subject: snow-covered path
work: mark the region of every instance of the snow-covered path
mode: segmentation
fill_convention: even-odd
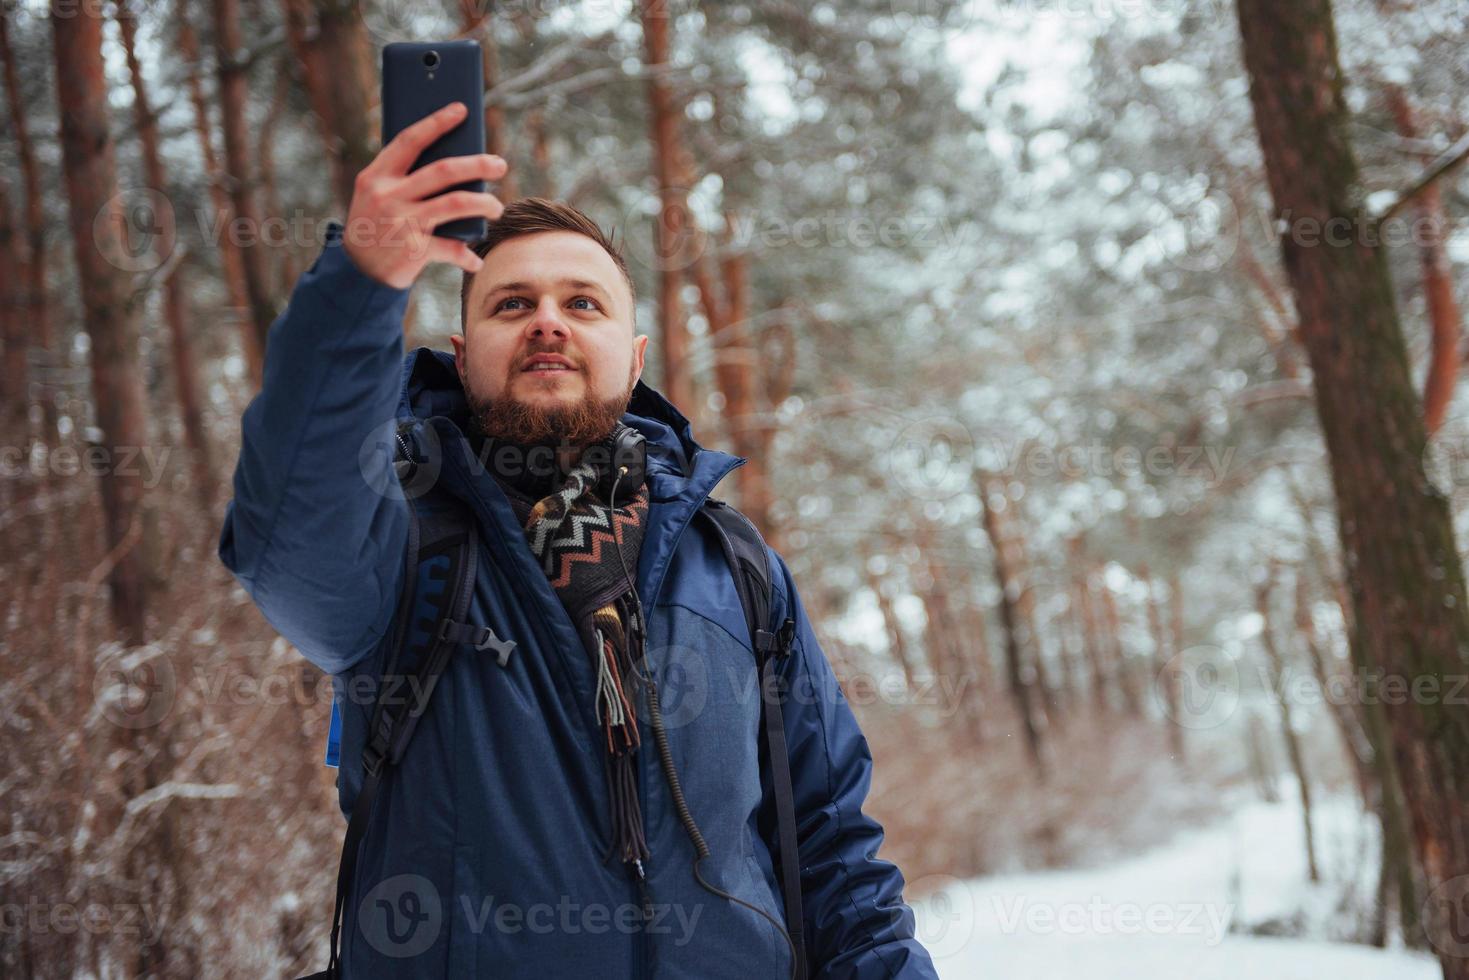
[[[1317,819],[1318,862],[1337,885],[1313,889],[1306,881],[1299,810],[1291,804],[1248,803],[1219,825],[1182,835],[1156,850],[1102,868],[986,877],[962,882],[953,880],[915,903],[920,934],[946,980],[1052,980],[1150,980],[1176,977],[1191,980],[1319,980],[1435,980],[1442,975],[1436,961],[1428,956],[1343,943],[1231,934],[1231,924],[1254,923],[1299,912],[1318,926],[1331,918],[1330,902],[1350,870],[1369,883],[1374,844],[1369,827],[1349,803],[1323,805]],[[912,883],[919,894],[946,882],[929,879]]]

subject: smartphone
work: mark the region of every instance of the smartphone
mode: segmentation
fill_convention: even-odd
[[[444,106],[456,101],[464,103],[468,110],[464,121],[429,145],[410,168],[410,172],[446,157],[485,154],[483,61],[480,43],[472,39],[435,42],[402,42],[386,44],[382,52],[382,142],[385,146],[402,130]],[[434,235],[473,242],[487,235],[487,220],[481,216],[453,220],[435,227]],[[442,193],[454,190],[486,191],[485,180],[472,180],[446,188]]]

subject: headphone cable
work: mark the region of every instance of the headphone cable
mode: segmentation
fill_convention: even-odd
[[[700,863],[711,855],[711,851],[688,807],[671,753],[661,711],[659,691],[650,665],[647,674],[640,672],[638,663],[633,662],[633,673],[646,685],[650,711],[650,722],[661,768],[669,785],[670,795],[679,818],[696,851],[692,872],[697,883],[710,893],[756,912],[776,928],[791,952],[791,979],[797,976],[796,948],[787,928],[765,910],[715,886],[704,878]],[[628,471],[628,466],[621,465],[609,493],[610,519],[613,527],[615,548],[634,604],[632,625],[642,640],[647,641],[641,601],[621,548],[620,529],[616,516],[615,497],[618,485]],[[645,641],[641,646],[644,662],[649,661]]]

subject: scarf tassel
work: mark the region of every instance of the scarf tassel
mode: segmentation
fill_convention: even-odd
[[[645,841],[633,753],[640,743],[636,714],[622,682],[630,660],[600,628],[596,632],[598,654],[596,667],[598,677],[596,700],[597,713],[603,724],[608,751],[604,762],[611,802],[613,845],[607,859],[617,852],[624,862],[649,860],[649,851]]]

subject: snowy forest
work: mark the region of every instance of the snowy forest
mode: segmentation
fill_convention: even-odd
[[[1469,392],[1462,393],[1469,277],[1469,6],[1458,0],[278,0],[4,0],[0,22],[0,529],[0,973],[7,977],[294,977],[323,967],[343,830],[333,769],[322,764],[333,688],[262,616],[216,553],[246,407],[259,389],[269,330],[380,146],[380,54],[389,42],[473,38],[483,45],[487,150],[510,164],[493,194],[571,202],[622,242],[637,288],[638,331],[652,336],[645,379],[688,416],[699,442],[749,459],[719,486],[785,558],[875,760],[869,804],[941,977],[1469,978]],[[460,325],[460,271],[432,264],[413,286],[404,344],[446,349]]]

